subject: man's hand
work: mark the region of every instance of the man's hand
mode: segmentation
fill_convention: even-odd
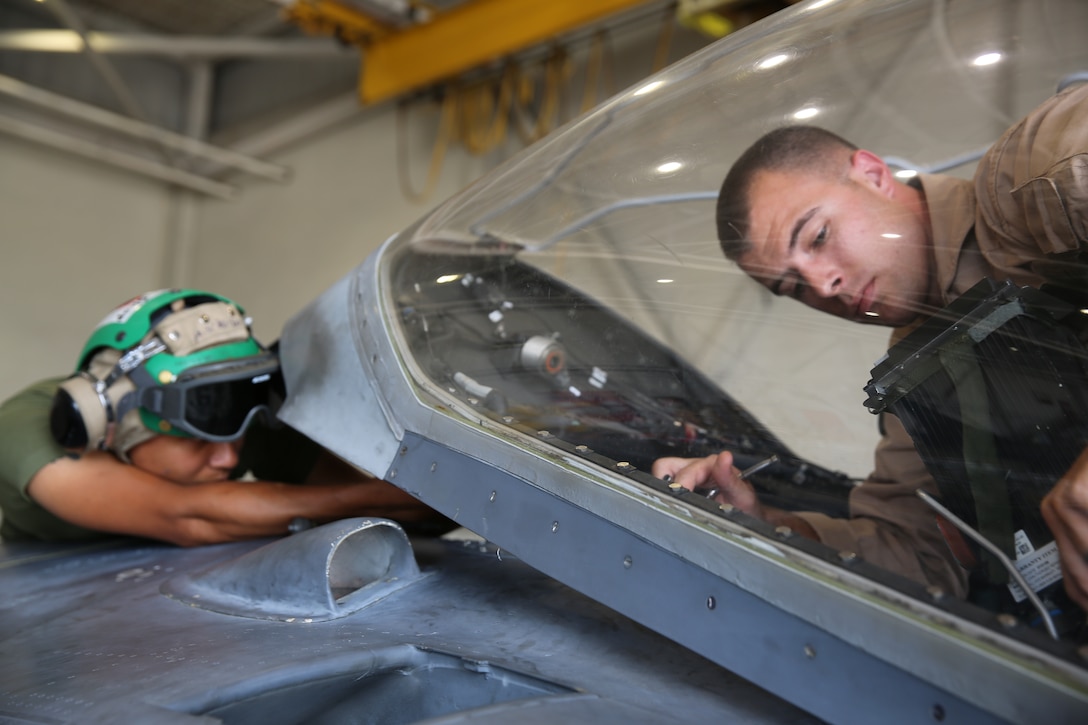
[[[1073,600],[1088,611],[1088,449],[1085,450],[1044,499],[1041,508],[1042,514],[1054,537],[1059,549],[1065,589]]]
[[[703,458],[691,459],[671,457],[658,459],[652,466],[652,474],[662,479],[669,475],[670,480],[693,492],[702,489],[718,488],[718,493],[713,498],[720,503],[731,504],[745,513],[761,519],[766,518],[763,508],[753,487],[740,477],[740,470],[733,465],[733,456],[729,451]]]
[[[390,483],[363,472],[325,450],[319,456],[305,483],[309,487],[336,484],[351,484],[367,486],[367,493],[364,507],[351,515],[391,518],[401,524],[428,524],[441,525],[448,524],[447,528],[453,528],[454,524],[421,501]]]
[[[671,481],[695,492],[718,489],[712,498],[722,504],[730,504],[747,514],[776,526],[788,526],[796,533],[814,540],[819,540],[817,533],[806,520],[788,511],[769,506],[762,505],[754,488],[741,477],[741,471],[733,465],[733,457],[730,452],[724,451],[718,454],[696,459],[669,457],[656,460],[652,467],[652,474],[659,478],[669,477]]]

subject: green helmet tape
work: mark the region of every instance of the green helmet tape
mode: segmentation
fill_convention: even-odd
[[[163,315],[175,302],[182,301],[190,304],[196,301],[206,301],[217,300],[234,307],[244,315],[244,309],[228,298],[217,294],[189,288],[154,290],[133,298],[115,308],[98,323],[80,353],[77,370],[83,369],[98,350],[109,348],[125,351],[140,343],[148,334]]]

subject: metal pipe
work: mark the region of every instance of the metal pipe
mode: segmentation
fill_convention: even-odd
[[[316,104],[306,110],[272,126],[254,131],[238,141],[237,147],[240,152],[255,155],[270,154],[349,122],[356,120],[374,112],[372,108],[364,108],[358,101],[358,97],[355,91],[350,91],[325,102]]]
[[[197,246],[198,201],[192,193],[180,189],[171,195],[172,210],[167,228],[167,243],[163,250],[162,280],[165,286],[194,286],[193,273],[196,267]],[[188,72],[188,96],[186,120],[183,130],[189,137],[200,139],[206,138],[210,119],[214,84],[213,64],[206,61],[195,61],[185,64]]]
[[[0,116],[0,131],[32,141],[88,158],[101,161],[163,181],[195,190],[225,200],[233,199],[236,191],[235,187],[208,179],[204,177],[181,170],[165,166],[152,160],[107,148],[95,143],[8,117]]]
[[[83,49],[91,63],[121,104],[128,115],[142,121],[146,121],[145,114],[140,104],[113,66],[105,57],[98,54],[89,39],[87,31],[78,15],[71,9],[66,0],[50,0],[47,6],[60,21],[70,29],[78,34],[82,41]]]
[[[284,167],[266,162],[231,150],[211,145],[197,139],[151,125],[29,85],[9,76],[0,75],[0,92],[41,107],[102,127],[130,136],[154,141],[164,146],[181,151],[191,156],[202,158],[260,177],[282,182],[289,176],[289,170]]]
[[[356,49],[343,46],[330,39],[322,38],[302,38],[278,39],[201,36],[184,36],[178,37],[142,34],[92,32],[86,32],[85,37],[97,53],[105,55],[143,55],[178,58],[216,60],[227,58],[332,58],[343,57],[357,63],[358,53]],[[15,30],[0,32],[0,50],[28,52],[63,53],[78,53],[84,51],[84,42],[79,33],[71,30]]]

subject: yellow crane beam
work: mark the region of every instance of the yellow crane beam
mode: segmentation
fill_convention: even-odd
[[[365,21],[363,13],[329,0],[297,0],[288,10],[288,16],[303,27],[320,32],[332,32],[363,47],[359,87],[360,99],[367,104],[376,103],[456,76],[468,70],[529,48],[585,25],[596,22],[616,13],[661,0],[469,0],[447,11],[436,13],[428,21],[400,29]]]
[[[391,32],[391,27],[355,9],[332,0],[296,0],[282,11],[286,19],[311,33],[321,35],[331,35],[347,43],[362,46],[371,40]]]

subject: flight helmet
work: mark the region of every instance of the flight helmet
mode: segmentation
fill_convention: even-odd
[[[156,435],[191,437],[212,441],[231,441],[240,438],[256,416],[269,412],[282,389],[278,358],[252,336],[249,320],[240,306],[224,296],[193,289],[162,289],[142,294],[115,308],[96,326],[80,354],[75,374],[63,382],[55,395],[50,420],[51,433],[60,445],[73,451],[110,450],[126,460],[130,448]]]

